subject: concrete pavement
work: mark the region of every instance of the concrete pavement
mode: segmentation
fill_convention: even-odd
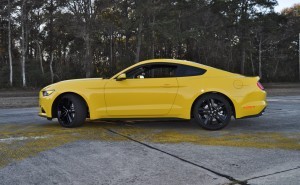
[[[75,129],[67,129],[60,127],[56,121],[50,122],[37,116],[37,108],[7,109],[0,109],[0,184],[295,184],[299,184],[300,178],[300,96],[280,96],[268,98],[269,106],[263,117],[232,121],[230,125],[223,130],[212,132],[203,130],[193,123],[187,122],[169,122],[165,121],[157,122],[144,121],[140,122],[129,121],[125,122],[106,122],[102,121],[86,123],[83,127]]]

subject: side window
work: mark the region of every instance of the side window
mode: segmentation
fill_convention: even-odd
[[[207,70],[196,67],[184,65],[180,65],[179,64],[178,69],[176,72],[176,76],[179,77],[194,76],[203,75],[206,71]]]
[[[137,67],[139,68],[135,68],[127,72],[126,73],[127,78],[129,79],[133,79],[137,78],[142,75],[143,75],[146,69],[145,67]]]
[[[136,68],[126,73],[127,78],[131,79],[144,78],[164,78],[175,77],[175,73],[177,66],[162,64],[157,64],[153,65],[147,65]]]
[[[166,65],[152,65],[154,66],[150,66],[152,67],[148,69],[145,73],[145,77],[150,78],[164,78],[175,77],[175,74],[176,66]]]

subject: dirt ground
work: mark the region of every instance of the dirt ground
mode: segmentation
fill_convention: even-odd
[[[20,90],[13,89],[15,90],[0,90],[0,108],[13,108],[32,107],[37,107],[38,105],[38,90]],[[295,96],[300,95],[300,83],[276,83],[274,84],[264,84],[265,87],[268,94],[268,96],[284,96],[288,95],[291,96]]]

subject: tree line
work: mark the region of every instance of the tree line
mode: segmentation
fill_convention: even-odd
[[[298,37],[300,30],[300,3],[279,13],[274,12],[274,8],[277,4],[277,0],[115,0],[0,0],[0,87],[17,86],[39,87],[48,84],[66,79],[89,77],[108,77],[126,67],[142,60],[156,58],[173,58],[189,60],[230,71],[250,76],[260,76],[263,82],[290,81],[295,81],[299,80]]]

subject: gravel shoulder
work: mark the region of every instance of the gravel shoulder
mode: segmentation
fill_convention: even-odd
[[[18,108],[33,107],[37,107],[38,105],[38,97],[0,97],[0,108]]]
[[[24,90],[16,89],[8,90],[4,89],[6,90],[0,90],[0,108],[18,108],[33,107],[37,107],[38,105],[38,90]]]

